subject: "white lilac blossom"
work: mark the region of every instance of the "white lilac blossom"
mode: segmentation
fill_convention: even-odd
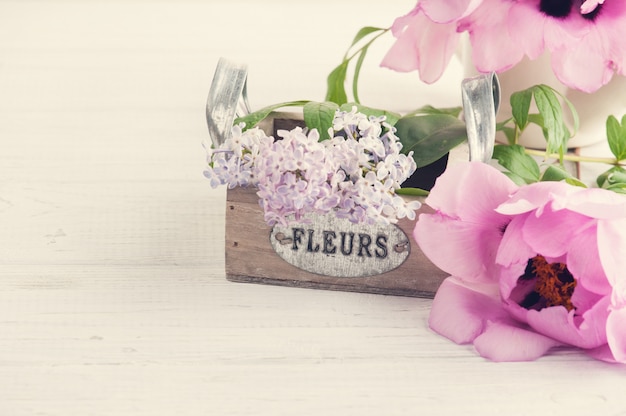
[[[398,219],[406,217],[413,220],[420,205],[419,201],[407,201],[395,192],[407,178],[415,172],[416,166],[411,154],[401,154],[402,145],[395,134],[395,129],[385,121],[385,116],[365,116],[354,107],[351,111],[337,111],[329,132],[332,139],[321,141],[317,130],[308,131],[298,127],[290,131],[280,130],[278,141],[257,128],[244,131],[242,125],[233,126],[231,137],[217,149],[208,149],[208,167],[205,174],[212,186],[226,185],[230,188],[238,186],[253,186],[258,188],[257,194],[265,214],[265,220],[270,226],[278,223],[285,224],[291,219],[303,221],[306,213],[324,214],[331,212],[354,223],[383,224],[396,223]]]
[[[356,223],[395,223],[400,218],[406,217],[415,219],[415,212],[420,206],[418,201],[407,202],[394,193],[408,177],[414,173],[416,166],[411,153],[407,155],[400,153],[402,146],[395,134],[395,129],[385,122],[385,117],[366,116],[353,107],[351,112],[338,111],[335,116],[331,133],[335,136],[329,143],[339,169],[345,172],[346,180],[340,187],[342,200],[336,214]]]
[[[239,186],[256,186],[257,180],[254,176],[252,169],[258,157],[261,148],[267,147],[271,140],[260,128],[254,128],[243,132],[244,124],[232,126],[231,132],[231,136],[222,144],[217,149],[213,149],[206,145],[208,166],[204,172],[204,176],[208,178],[212,187],[215,188],[220,185],[228,185],[229,189]]]

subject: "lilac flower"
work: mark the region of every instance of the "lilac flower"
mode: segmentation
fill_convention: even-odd
[[[291,219],[302,220],[308,212],[323,214],[333,211],[338,217],[347,219],[355,223],[395,223],[398,219],[406,217],[413,219],[420,205],[418,201],[406,201],[394,193],[400,186],[416,169],[412,155],[401,154],[402,145],[394,134],[395,129],[385,122],[385,117],[366,116],[355,107],[350,111],[337,111],[330,131],[332,138],[321,142],[317,130],[307,131],[301,128],[278,132],[279,140],[267,136],[258,128],[243,131],[243,126],[234,126],[231,137],[217,149],[207,148],[208,166],[204,173],[213,187],[225,184],[230,188],[237,186],[256,186],[266,222],[271,225],[278,223],[287,224]]]
[[[253,173],[253,167],[259,155],[261,149],[271,141],[260,128],[249,129],[245,132],[242,131],[244,125],[235,125],[232,129],[232,135],[217,149],[212,149],[209,145],[204,145],[207,152],[207,162],[208,166],[204,172],[204,176],[210,180],[210,185],[214,188],[221,185],[228,185],[229,189],[239,186],[256,186],[256,180]]]

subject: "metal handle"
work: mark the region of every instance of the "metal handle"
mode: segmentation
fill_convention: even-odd
[[[221,144],[229,137],[235,116],[241,116],[250,113],[250,108],[247,97],[247,66],[220,58],[217,65],[208,96],[206,108],[206,115],[209,132],[212,142],[216,148]]]
[[[495,140],[496,124],[496,114],[499,108],[500,102],[500,85],[496,74],[492,72],[472,78],[465,79],[462,83],[462,99],[468,139],[470,161],[475,161],[488,162],[492,157]]]

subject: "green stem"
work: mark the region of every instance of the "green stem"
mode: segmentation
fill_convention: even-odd
[[[614,158],[595,157],[566,154],[561,158],[564,160],[576,162],[584,162],[601,163],[618,166],[626,166],[626,161],[619,161]],[[530,155],[538,156],[542,156],[546,158],[555,159],[560,159],[560,156],[557,154],[546,154],[545,151],[529,149],[525,149],[525,152]]]
[[[346,53],[344,56],[344,61],[349,61],[351,60],[360,53],[363,49],[367,48],[377,39],[386,33],[391,29],[389,28],[385,29],[382,29],[380,33],[375,36],[369,41],[360,48],[355,51],[352,55],[348,57],[348,54],[350,50],[346,51]]]

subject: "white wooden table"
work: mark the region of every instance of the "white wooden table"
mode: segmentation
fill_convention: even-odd
[[[355,1],[288,2],[198,1],[0,1],[0,415],[440,415],[454,414],[499,415],[626,415],[626,368],[597,362],[573,350],[563,350],[531,363],[497,364],[480,359],[469,347],[457,346],[427,330],[426,322],[431,300],[230,283],[224,276],[224,189],[212,190],[202,175],[204,154],[200,144],[207,134],[203,108],[213,72],[220,55],[250,63],[249,91],[253,107],[295,99],[323,99],[326,73],[337,63],[358,28],[367,24],[385,26],[412,6],[412,1],[378,8]],[[386,45],[374,49],[363,79],[363,101],[372,105],[402,109],[426,104],[453,105],[459,102],[455,89],[419,85],[416,74],[400,75],[376,67]]]

